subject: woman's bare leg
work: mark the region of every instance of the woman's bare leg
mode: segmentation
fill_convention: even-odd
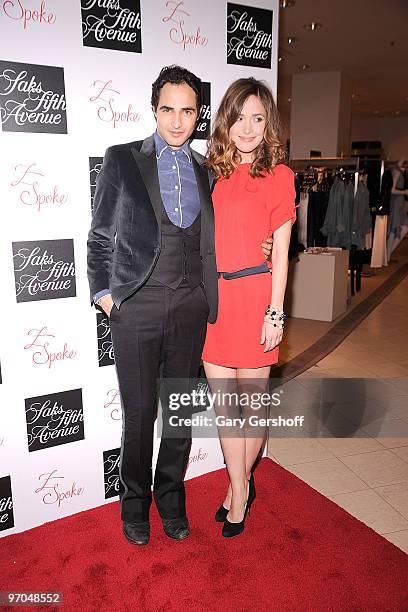
[[[243,517],[243,510],[246,501],[248,485],[246,476],[245,459],[245,437],[243,433],[238,437],[231,437],[231,430],[219,428],[219,432],[220,442],[227,468],[230,481],[230,485],[224,503],[224,507],[230,510],[227,518],[232,522],[240,522]],[[220,392],[239,393],[236,378],[236,369],[224,367],[204,362],[205,373],[212,393]],[[222,415],[229,417],[234,416],[239,416],[239,410],[234,410],[235,406],[218,405],[216,408],[217,416]]]
[[[267,393],[269,384],[270,366],[253,369],[245,369],[241,368],[237,369],[237,377],[239,390],[241,394],[262,393]],[[250,478],[252,468],[256,460],[265,439],[266,431],[262,432],[261,428],[251,429],[249,426],[246,430],[245,460],[246,478]],[[264,407],[263,409],[248,411],[252,415],[266,416],[266,411]],[[259,433],[262,435],[257,435]]]

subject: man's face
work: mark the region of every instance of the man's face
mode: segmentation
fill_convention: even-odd
[[[160,95],[156,113],[157,127],[158,134],[174,149],[180,148],[189,139],[193,132],[198,118],[198,112],[195,92],[190,86],[184,83],[178,85],[167,83],[160,89]]]

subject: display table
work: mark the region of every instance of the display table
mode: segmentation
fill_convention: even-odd
[[[299,254],[298,260],[293,260],[289,267],[288,281],[285,300],[285,312],[292,317],[325,321],[332,321],[345,312],[347,306],[349,250],[343,250],[327,254],[309,254],[303,253]]]

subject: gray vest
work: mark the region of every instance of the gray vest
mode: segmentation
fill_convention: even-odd
[[[168,217],[163,205],[162,204],[161,217],[161,252],[154,269],[146,285],[155,285],[159,284],[175,289],[183,282],[194,288],[202,282],[202,266],[200,254],[200,245],[201,213],[198,214],[194,222],[187,228],[181,228],[173,224]]]

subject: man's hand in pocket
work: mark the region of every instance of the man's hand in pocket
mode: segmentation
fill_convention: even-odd
[[[110,317],[111,312],[113,305],[113,301],[111,295],[112,294],[107,294],[100,299],[99,304],[99,305],[108,317]]]

